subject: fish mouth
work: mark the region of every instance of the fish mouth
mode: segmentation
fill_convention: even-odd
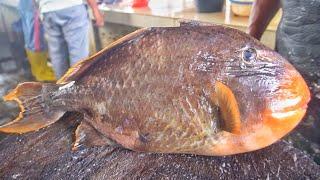
[[[310,92],[306,83],[300,74],[290,65],[286,70],[284,78],[282,78],[277,92],[267,100],[265,109],[261,113],[262,124],[252,124],[253,130],[249,132],[243,132],[239,135],[223,132],[219,136],[221,137],[220,142],[212,149],[214,155],[229,155],[248,152],[263,148],[272,144],[287,134],[295,128],[303,118],[306,113],[308,104],[310,100]]]
[[[265,118],[264,124],[272,129],[274,136],[279,139],[288,133],[297,126],[304,116],[306,112],[310,98],[310,92],[307,84],[300,74],[290,65],[288,65],[285,76],[281,81],[277,95],[273,101],[269,103],[268,102],[269,106],[263,114],[264,120]]]

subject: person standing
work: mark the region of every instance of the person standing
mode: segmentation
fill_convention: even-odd
[[[308,110],[303,123],[299,125],[298,130],[304,138],[316,144],[320,145],[320,65],[320,0],[310,0],[306,1],[298,0],[256,0],[254,3],[250,18],[248,33],[255,38],[260,39],[267,26],[280,7],[282,6],[283,13],[282,18],[277,30],[276,41],[276,50],[283,56],[290,61],[301,74],[307,82],[311,91],[312,98],[308,106]]]
[[[20,17],[24,38],[26,54],[31,68],[31,72],[34,78],[38,81],[54,81],[55,77],[54,73],[52,69],[48,64],[48,58],[47,47],[44,38],[44,32],[42,23],[40,21],[38,8],[37,10],[34,0],[20,0],[18,6],[18,10]]]
[[[60,78],[69,68],[77,62],[88,57],[89,55],[89,18],[86,4],[81,0],[37,0],[42,16],[45,32],[47,34],[47,38],[49,50],[49,54],[55,72],[56,78]],[[97,26],[102,27],[104,24],[103,16],[99,10],[95,0],[87,0],[87,4],[91,7]]]

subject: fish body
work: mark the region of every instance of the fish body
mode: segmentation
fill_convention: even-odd
[[[0,131],[11,133],[22,133],[36,130],[54,123],[67,111],[77,111],[84,114],[84,118],[76,131],[76,138],[75,147],[85,144],[90,145],[120,145],[131,150],[145,152],[178,153],[187,153],[213,156],[218,155],[228,155],[252,151],[270,145],[292,130],[304,116],[310,96],[307,85],[294,67],[278,54],[242,32],[222,26],[203,26],[185,25],[178,27],[150,28],[139,30],[122,38],[90,58],[75,65],[55,84],[27,83],[22,84],[6,96],[4,100],[17,100],[21,107],[21,113],[15,121],[0,127]]]

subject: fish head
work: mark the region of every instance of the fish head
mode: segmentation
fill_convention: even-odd
[[[222,132],[222,143],[215,149],[215,153],[221,155],[242,153],[263,148],[275,142],[284,136],[296,127],[306,113],[307,105],[310,99],[310,93],[307,84],[297,70],[284,58],[276,52],[256,41],[250,44],[243,44],[242,47],[234,49],[234,53],[229,57],[230,61],[226,61],[221,80],[233,93],[237,106],[239,114],[241,126],[238,133]]]

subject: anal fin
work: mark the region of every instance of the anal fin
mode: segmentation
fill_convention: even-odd
[[[73,145],[72,150],[76,150],[80,147],[84,146],[86,147],[99,146],[111,145],[115,145],[115,143],[107,137],[102,134],[95,129],[88,122],[82,121],[75,131],[75,141]]]

